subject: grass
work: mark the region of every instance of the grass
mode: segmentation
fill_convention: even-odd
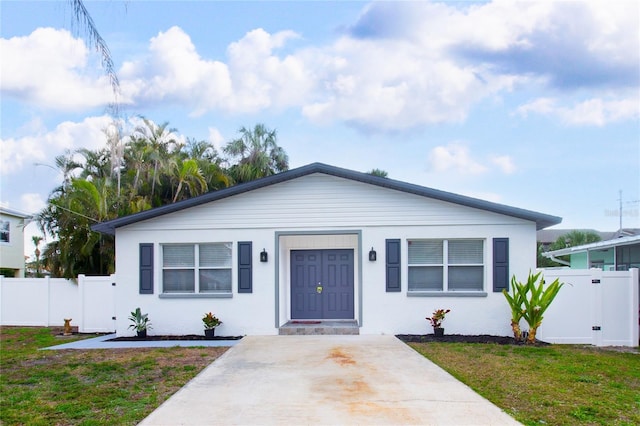
[[[588,347],[564,345],[538,346],[534,347],[487,344],[443,343],[410,343],[411,347],[440,366],[483,396],[526,425],[636,425],[640,424],[640,355]]]
[[[55,336],[57,330],[49,328],[0,327],[0,424],[7,425],[27,424],[32,425],[64,424],[69,425],[92,425],[135,424],[139,422],[204,368],[223,353],[228,348],[178,348],[86,350],[69,350],[41,351],[37,349],[84,338],[76,337],[62,341]]]

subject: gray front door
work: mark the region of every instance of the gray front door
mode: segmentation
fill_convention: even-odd
[[[328,250],[296,250],[291,252],[291,311],[292,319],[354,319],[354,252],[350,249],[332,249]]]

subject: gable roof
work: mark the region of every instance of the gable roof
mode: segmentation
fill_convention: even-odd
[[[421,196],[523,219],[535,222],[538,230],[560,223],[562,218],[535,212],[486,201],[399,181],[319,163],[313,163],[308,165],[256,180],[211,192],[172,204],[167,205],[93,225],[92,230],[99,232],[114,235],[117,228],[178,211],[280,183],[316,173],[320,173]]]

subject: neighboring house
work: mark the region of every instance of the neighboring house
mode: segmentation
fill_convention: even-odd
[[[559,263],[566,263],[573,269],[585,269],[596,268],[608,271],[611,270],[627,270],[631,268],[640,268],[640,235],[634,235],[577,246],[543,253],[544,256],[555,261],[562,261]],[[569,256],[570,260],[567,262],[557,258],[560,256]]]
[[[545,229],[537,231],[537,241],[542,244],[543,251],[547,251],[553,243],[555,243],[559,237],[563,236],[575,231],[586,233],[593,233],[599,235],[601,240],[609,240],[622,237],[640,235],[640,229],[636,228],[626,228],[618,231],[599,231],[592,229]]]
[[[290,321],[329,320],[356,320],[362,334],[432,333],[425,318],[438,308],[451,308],[444,325],[450,333],[510,335],[510,310],[500,290],[507,288],[512,273],[524,280],[536,263],[536,230],[560,223],[560,218],[322,164],[314,163],[300,168],[96,225],[92,229],[116,236],[116,276],[117,334],[130,334],[126,319],[137,306],[149,315],[155,334],[181,334],[202,333],[202,314],[211,311],[223,321],[221,335],[278,334],[279,328]]]
[[[25,221],[30,215],[13,210],[4,207],[0,207],[0,269],[5,272],[4,276],[19,277],[24,277],[25,266],[24,245],[24,231]]]

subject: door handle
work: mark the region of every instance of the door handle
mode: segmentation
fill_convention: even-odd
[[[317,287],[316,288],[317,293],[320,294],[322,293],[323,288],[320,282],[319,282]]]

